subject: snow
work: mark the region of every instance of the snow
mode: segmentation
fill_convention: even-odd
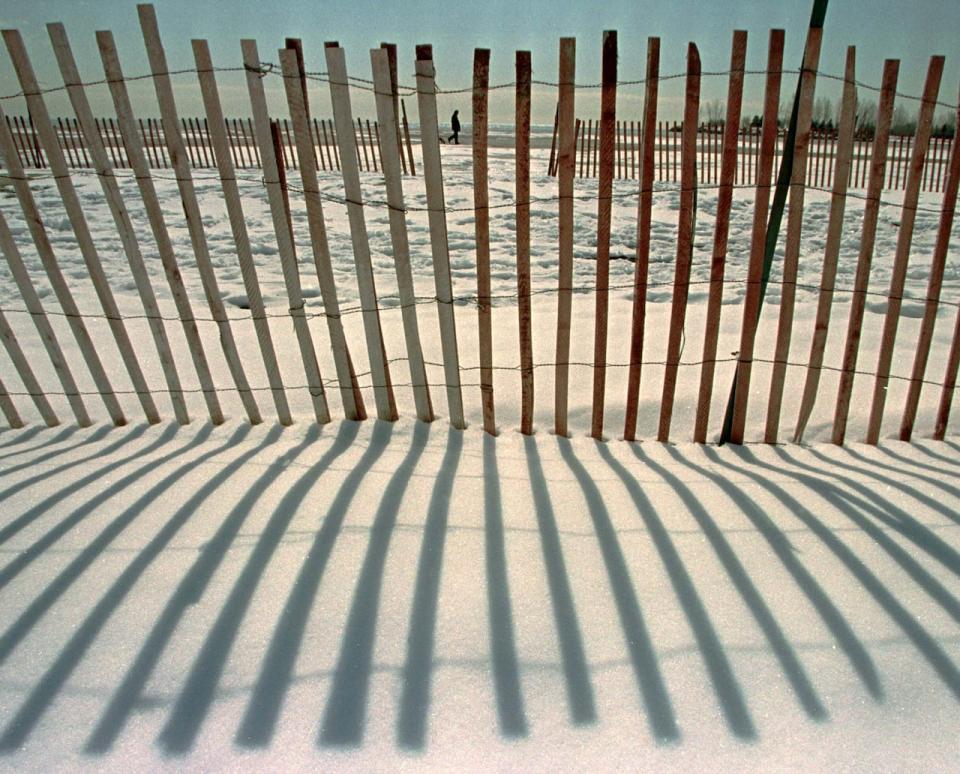
[[[638,445],[621,441],[627,369],[616,364],[608,370],[605,443],[588,439],[592,367],[578,364],[571,370],[570,439],[551,434],[557,279],[555,202],[532,205],[536,435],[519,435],[519,372],[495,372],[498,437],[482,434],[475,307],[465,300],[456,307],[467,431],[448,427],[425,211],[408,214],[420,324],[437,422],[415,422],[385,208],[365,208],[385,336],[401,419],[313,425],[260,173],[241,170],[246,218],[296,424],[277,426],[267,391],[256,392],[266,422],[250,428],[230,382],[213,323],[200,323],[228,422],[212,427],[200,393],[187,394],[193,423],[176,427],[165,395],[157,393],[165,423],[146,427],[134,395],[121,395],[131,425],[110,429],[105,409],[90,396],[94,428],[43,428],[24,397],[13,397],[32,428],[0,431],[0,766],[12,769],[182,770],[607,770],[946,770],[956,765],[960,691],[960,450],[954,418],[945,444],[929,441],[940,389],[924,388],[914,444],[895,442],[906,382],[890,381],[881,445],[861,446],[874,379],[857,376],[846,447],[828,445],[837,377],[825,370],[804,445],[725,447],[691,445],[707,285],[693,284],[671,444],[654,444],[669,316],[679,195],[673,186],[657,187]],[[266,387],[217,177],[209,172],[194,174],[215,267],[253,386]],[[443,147],[447,207],[451,257],[455,295],[475,295],[470,149]],[[596,181],[577,180],[573,362],[592,362]],[[491,213],[496,365],[518,365],[513,207]],[[807,191],[792,362],[807,361],[830,195]],[[722,359],[737,349],[753,207],[753,192],[738,188],[734,201],[719,351]],[[142,315],[115,230],[93,175],[74,178],[121,310]],[[859,367],[873,370],[900,218],[898,207],[882,207]],[[85,314],[100,312],[52,180],[41,177],[32,185],[60,262]],[[158,170],[156,182],[196,315],[207,313],[172,175]],[[359,306],[345,207],[324,202],[341,307]],[[46,389],[58,384],[5,267],[0,274],[0,302]],[[924,194],[913,244],[907,296],[924,297],[940,196]],[[117,172],[165,315],[175,313],[133,178]],[[636,182],[620,181],[615,187],[612,255],[633,256],[636,224]],[[43,298],[56,308],[11,189],[0,186],[0,203]],[[293,193],[293,217],[308,313],[322,311],[301,198]],[[609,362],[628,362],[631,290],[611,292]],[[717,191],[700,192],[693,283],[707,280]],[[849,199],[837,286],[852,286],[864,202]],[[898,335],[894,374],[909,376],[922,303],[908,301]],[[761,439],[770,365],[755,365],[746,440]],[[491,204],[512,202],[512,153],[492,148]],[[928,379],[940,381],[955,318],[950,304],[940,309]],[[838,366],[846,333],[849,293],[837,292],[825,364]],[[102,319],[88,324],[118,390],[131,389]],[[144,320],[127,321],[149,382],[164,383]],[[757,357],[773,357],[779,260],[761,325]],[[792,437],[804,367],[789,368],[780,437]],[[730,361],[718,363],[709,437],[715,441],[734,370]],[[359,313],[343,316],[357,372],[368,372]],[[534,200],[557,195],[541,148],[532,163]],[[179,324],[167,324],[186,388],[197,387]],[[324,319],[310,322],[324,378],[335,375]],[[63,318],[52,318],[83,389],[92,389]],[[422,178],[404,180],[408,206],[426,207]],[[943,299],[958,302],[958,265],[950,254]],[[633,262],[611,263],[611,285],[631,285]],[[5,357],[0,376],[13,394],[24,389]],[[336,174],[320,176],[325,194],[343,196]],[[376,175],[367,175],[365,197],[385,199]],[[337,389],[327,389],[333,416],[342,416]],[[69,426],[67,403],[54,396],[54,406]]]

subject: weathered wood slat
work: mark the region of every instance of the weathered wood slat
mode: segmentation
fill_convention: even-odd
[[[599,124],[600,152],[600,162],[597,201],[597,238],[595,296],[595,323],[591,436],[597,440],[603,439],[609,295],[609,273],[614,153],[617,140],[615,132],[619,123],[616,118],[617,78],[617,35],[615,31],[608,30],[603,32],[602,45],[602,73],[601,104]],[[619,173],[620,159],[620,154],[617,159]]]
[[[515,113],[515,179],[518,313],[519,323],[519,342],[521,373],[521,434],[532,435],[533,429],[534,379],[532,340],[532,326],[530,255],[530,132],[532,64],[530,51],[517,51],[515,64],[516,78]]]
[[[625,415],[624,440],[635,441],[644,346],[646,302],[649,268],[651,237],[653,187],[656,173],[655,164],[658,129],[657,119],[659,76],[660,38],[650,37],[647,42],[647,56],[643,121],[641,129],[641,148],[636,260],[634,270],[630,356]],[[662,167],[663,143],[659,148]]]
[[[944,65],[944,57],[935,55],[930,61],[915,134],[915,143],[910,162],[902,209],[882,335],[875,374],[874,388],[866,438],[868,444],[876,444],[879,440],[899,320],[920,191],[922,177],[929,164],[925,164],[931,135],[935,107]]]
[[[841,240],[852,154],[856,115],[855,48],[851,46],[847,51],[836,155],[836,164],[833,179],[831,201],[817,309],[808,365],[793,442],[801,441],[816,401],[829,328]]]
[[[555,396],[554,400],[555,432],[558,436],[567,436],[568,392],[572,302],[574,179],[576,158],[575,89],[576,38],[561,38],[559,53],[559,115],[557,171],[559,200],[558,205],[559,225],[557,326],[555,368]]]
[[[782,272],[777,337],[774,356],[764,438],[766,443],[777,443],[783,393],[792,334],[797,278],[799,264],[806,175],[815,87],[822,40],[822,28],[810,27],[806,43],[801,76],[792,172],[790,183],[786,240]]]
[[[403,148],[398,131],[399,122],[395,110],[397,99],[388,51],[382,48],[370,50],[378,119],[383,129],[382,162],[389,212],[391,239],[411,382],[418,419],[425,422],[433,422],[434,416],[421,343],[405,213],[401,163]]]
[[[416,78],[420,125],[423,170],[427,201],[431,248],[438,312],[446,392],[451,425],[458,429],[464,429],[466,425],[464,417],[450,264],[440,150],[436,95],[435,76],[431,45],[417,45],[416,50]]]
[[[478,311],[478,322],[481,396],[484,430],[491,435],[496,435],[495,407],[493,377],[493,352],[491,294],[490,241],[489,227],[488,156],[487,150],[488,118],[487,108],[489,80],[490,49],[474,49],[472,111],[473,192],[474,198]]]
[[[676,264],[669,334],[658,433],[658,440],[664,442],[669,440],[677,381],[692,264],[694,215],[696,198],[697,133],[700,91],[700,59],[696,44],[690,43],[688,49],[684,117],[682,132],[682,169]]]
[[[877,121],[870,163],[870,177],[867,192],[859,252],[846,339],[834,416],[832,442],[839,445],[844,442],[857,361],[870,271],[875,243],[880,201],[885,175],[888,144],[899,65],[899,60],[887,60],[884,65]]]
[[[733,196],[733,182],[737,161],[739,136],[737,130],[740,121],[747,40],[747,31],[735,31],[733,38],[725,124],[712,256],[699,394],[693,439],[696,443],[705,443],[712,399],[719,330],[728,237]]]
[[[911,378],[900,427],[900,439],[907,442],[911,439],[934,331],[951,235],[955,216],[960,182],[960,143],[952,142],[937,237],[932,257],[924,314],[918,339]],[[935,428],[942,438],[946,425],[947,415],[943,415],[941,424],[939,416]],[[955,369],[952,378],[948,372],[945,382],[957,378]]]

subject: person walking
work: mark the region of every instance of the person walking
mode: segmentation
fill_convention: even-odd
[[[459,144],[459,140],[458,136],[461,129],[461,125],[458,117],[459,111],[455,110],[452,114],[450,124],[451,122],[452,135],[447,139],[448,144],[451,140],[454,144]]]

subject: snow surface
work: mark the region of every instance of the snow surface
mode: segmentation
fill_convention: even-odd
[[[210,427],[199,393],[188,394],[193,424],[176,428],[165,394],[157,392],[165,424],[147,427],[133,394],[121,398],[132,424],[111,429],[102,405],[87,399],[96,427],[44,429],[23,396],[14,399],[32,428],[0,433],[0,767],[22,769],[478,769],[947,770],[956,765],[960,721],[960,445],[928,441],[940,389],[924,388],[914,445],[893,442],[905,396],[903,380],[890,381],[881,446],[861,446],[874,379],[856,379],[847,448],[828,446],[837,378],[826,370],[803,446],[703,447],[687,443],[692,433],[707,285],[693,284],[671,445],[621,442],[626,368],[609,368],[605,444],[589,439],[591,367],[571,369],[570,440],[554,437],[552,367],[536,370],[535,437],[519,436],[519,373],[496,371],[497,439],[482,434],[475,306],[456,306],[468,430],[450,430],[443,387],[431,388],[438,421],[429,426],[415,422],[385,209],[371,204],[366,215],[401,421],[314,425],[291,326],[264,188],[255,180],[243,185],[245,210],[296,425],[276,426],[268,391],[256,392],[266,422],[250,428],[230,384],[213,324],[200,324],[229,421]],[[655,436],[673,276],[678,194],[667,185],[657,195],[638,438]],[[215,174],[195,173],[217,275],[253,386],[267,387]],[[451,255],[455,295],[475,295],[470,150],[443,147],[447,207]],[[556,202],[533,205],[534,362],[553,363],[556,313]],[[494,323],[496,365],[518,365],[513,208],[492,212]],[[806,362],[812,329],[830,196],[808,190],[792,361]],[[736,191],[720,337],[720,357],[737,350],[753,203],[752,191]],[[78,174],[76,183],[121,310],[143,314],[96,178]],[[882,208],[859,367],[873,371],[899,221],[899,207]],[[100,312],[52,180],[38,178],[33,187],[63,269],[85,314]],[[157,172],[157,185],[197,316],[208,317],[172,173]],[[595,181],[577,181],[575,287],[594,286]],[[0,273],[0,300],[45,388],[56,392],[57,382],[5,268]],[[325,210],[342,306],[358,305],[346,209],[328,200]],[[937,225],[939,195],[922,196],[906,295],[922,299]],[[118,174],[165,315],[175,311],[132,178]],[[636,182],[615,185],[612,256],[633,256],[636,227]],[[12,191],[0,186],[0,203],[45,301],[56,308]],[[425,211],[408,216],[418,296],[434,296]],[[630,290],[611,292],[609,362],[629,360]],[[707,279],[717,192],[700,193],[693,282]],[[293,218],[309,312],[321,310],[300,196],[293,194]],[[850,288],[859,244],[862,200],[849,200],[837,285]],[[592,361],[594,297],[575,294],[572,360]],[[923,304],[907,300],[899,333],[893,373],[909,376]],[[755,367],[746,440],[761,439],[770,366]],[[491,203],[512,202],[512,154],[491,148]],[[927,378],[940,381],[957,307],[941,308]],[[104,321],[88,321],[117,389],[130,389]],[[825,363],[837,366],[845,338],[849,293],[838,292]],[[130,319],[129,328],[151,385],[163,384],[145,322]],[[777,262],[756,355],[772,357],[778,307]],[[792,436],[804,368],[789,369],[780,438]],[[426,360],[441,362],[435,303],[418,306]],[[734,366],[718,363],[709,437],[716,439]],[[368,372],[360,314],[343,317],[358,373]],[[533,165],[533,198],[557,195],[541,149]],[[168,323],[185,387],[197,387],[178,323]],[[52,320],[83,389],[91,389],[63,318]],[[324,320],[310,320],[324,377],[334,376]],[[955,251],[949,259],[943,298],[956,305],[960,278]],[[408,206],[426,207],[422,178],[404,180]],[[611,285],[632,283],[632,261],[612,261]],[[11,393],[24,389],[4,356],[0,374]],[[385,198],[372,174],[363,178],[368,199]],[[323,191],[342,197],[340,178],[327,172]],[[342,415],[336,389],[327,390],[333,415]],[[442,367],[430,365],[430,381],[442,383]],[[67,403],[53,399],[67,425]]]

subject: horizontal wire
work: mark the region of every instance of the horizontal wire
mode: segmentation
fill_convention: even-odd
[[[347,82],[331,81],[327,71],[305,71],[300,75],[309,80],[340,85],[359,90],[374,91],[372,80],[354,76],[347,76]],[[301,78],[283,74],[277,64],[269,61],[261,61],[259,67],[248,66],[203,68],[203,72],[237,72],[252,71],[261,76],[277,76],[281,78]],[[850,83],[865,90],[880,93],[882,88],[862,81],[814,69],[806,69],[819,77],[843,83]],[[169,77],[197,73],[197,67],[193,67],[125,77],[121,80],[131,82],[165,76]],[[563,84],[555,81],[532,79],[532,85],[556,88],[562,85],[570,85],[577,89],[593,90],[602,88],[603,82],[576,84]],[[752,69],[742,70],[745,75],[800,74],[804,69],[785,68],[780,70]],[[473,86],[444,89],[435,86],[435,94],[464,94],[473,92]],[[418,94],[418,89],[408,84],[397,84],[397,96],[412,96]],[[104,85],[111,83],[110,79],[104,78],[70,84],[82,87]],[[641,86],[647,82],[646,78],[617,81],[617,87]],[[669,81],[687,77],[686,71],[657,76],[656,81]],[[733,71],[729,70],[703,71],[699,72],[700,77],[729,76]],[[44,88],[30,94],[42,95],[67,90],[67,85]],[[517,81],[489,85],[488,90],[493,91],[516,87]],[[900,98],[920,102],[924,101],[924,97],[897,91],[895,95]],[[25,97],[23,90],[0,96],[1,102]],[[958,105],[941,101],[933,101],[935,106],[957,111]]]
[[[433,208],[408,205],[397,207],[385,200],[371,199],[356,200],[319,191],[310,191],[287,182],[286,191],[308,195],[317,195],[325,201],[340,205],[377,206],[396,212],[459,213],[504,209],[558,202],[571,199],[578,202],[592,203],[600,200],[598,196],[588,193],[583,196],[563,197],[559,196],[533,197],[524,201],[510,200],[487,205],[479,208],[474,206]],[[69,175],[107,177],[118,180],[127,179],[141,180],[145,179],[162,180],[180,183],[196,183],[197,179],[150,173],[149,178],[136,175],[116,175],[116,167],[105,173],[87,168],[74,168]],[[887,207],[903,208],[903,203],[846,190],[843,194],[836,194],[831,187],[804,184],[804,189],[867,202],[874,202]],[[726,186],[719,183],[699,183],[692,188],[686,188],[678,183],[665,182],[661,184],[652,191],[653,196],[664,194],[717,190]],[[27,182],[62,179],[67,176],[50,173],[16,176],[0,171],[0,180]],[[222,182],[234,182],[264,187],[269,184],[278,185],[280,181],[266,181],[264,177],[255,178],[247,176],[236,175],[226,178],[216,178]],[[776,183],[765,184],[739,183],[728,186],[735,190],[774,190]],[[612,194],[602,199],[614,201],[639,198],[641,192],[637,187],[627,191]],[[940,215],[943,208],[916,206],[911,211]]]
[[[644,360],[638,363],[607,363],[600,365],[585,361],[570,361],[562,363],[535,363],[528,367],[520,365],[506,366],[492,366],[491,370],[523,373],[545,368],[554,368],[558,366],[597,368],[628,368],[632,366],[661,366],[694,367],[710,363],[715,364],[739,362],[739,358],[734,356],[690,361]],[[252,386],[241,390],[236,387],[185,388],[175,391],[167,387],[149,388],[145,390],[111,390],[114,395],[139,395],[151,393],[170,394],[174,392],[189,394],[231,393],[308,390],[312,395],[318,395],[314,386],[301,384],[279,386]],[[455,385],[445,382],[391,382],[389,386],[393,388],[427,387],[432,388],[485,388],[487,383],[458,381]],[[74,392],[52,391],[37,393],[26,391],[7,391],[9,396],[30,397],[53,396],[63,397],[80,396],[95,396],[107,394],[98,390],[79,390]],[[793,368],[813,368],[807,363],[754,357],[745,362],[760,363],[768,365],[781,364]],[[875,372],[858,369],[846,369],[839,366],[821,365],[817,370],[852,374],[856,376],[879,376]],[[336,378],[323,380],[323,390],[334,389],[351,389],[351,385],[340,385]],[[355,386],[361,389],[381,389],[388,385],[373,382],[359,383]],[[889,374],[886,378],[890,380],[911,382],[915,381],[912,376]],[[915,380],[922,385],[945,387],[946,383],[928,379]],[[485,366],[460,366],[459,371],[481,371]],[[397,357],[386,361],[390,365],[408,361],[408,357]],[[425,365],[437,368],[444,367],[442,362],[423,361]],[[354,375],[357,379],[372,376],[371,370]]]

